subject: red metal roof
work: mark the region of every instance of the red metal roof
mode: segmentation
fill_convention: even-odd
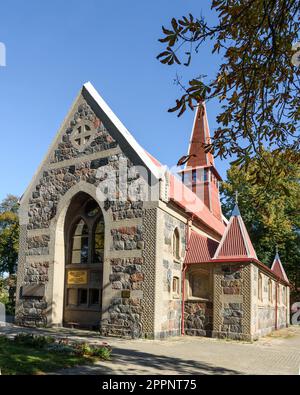
[[[192,214],[217,233],[222,236],[225,230],[225,226],[223,222],[216,218],[198,196],[186,186],[182,182],[179,178],[175,176],[171,173],[169,173],[170,181],[169,195],[169,199],[174,201],[176,203],[186,211]],[[146,151],[149,156],[155,165],[162,168],[162,164],[159,161]]]
[[[200,263],[210,262],[213,257],[218,246],[218,242],[215,241],[193,231],[192,230],[188,244],[188,249],[185,258],[185,264]]]
[[[271,269],[279,278],[283,279],[283,280],[288,282],[288,278],[283,267],[278,253],[276,253],[276,255],[272,265]]]
[[[236,206],[230,219],[229,223],[223,236],[219,246],[214,256],[214,259],[243,258],[252,258],[257,259],[257,256],[243,221],[237,206]]]

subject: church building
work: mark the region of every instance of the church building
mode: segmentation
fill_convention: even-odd
[[[21,325],[65,326],[100,330],[101,335],[153,338],[159,339],[182,335],[207,336],[245,340],[252,340],[289,324],[289,297],[290,285],[277,252],[271,269],[258,260],[237,204],[228,222],[222,213],[218,186],[222,180],[216,168],[212,154],[205,152],[204,145],[211,141],[205,104],[198,104],[184,167],[173,173],[142,148],[90,83],[85,83],[20,203],[20,249],[18,267],[16,319]]]

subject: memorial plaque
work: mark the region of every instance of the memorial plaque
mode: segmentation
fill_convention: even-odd
[[[130,298],[130,290],[122,290],[121,295],[122,298]]]
[[[41,284],[33,284],[35,285],[30,285],[22,286],[21,293],[22,297],[43,298],[41,297],[44,297],[45,291],[45,285]]]
[[[67,281],[68,285],[80,285],[87,284],[87,271],[85,270],[69,270],[67,276]]]

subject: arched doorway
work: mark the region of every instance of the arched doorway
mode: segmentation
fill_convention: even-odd
[[[104,251],[104,220],[102,211],[96,201],[87,194],[82,192],[77,194],[71,201],[70,205],[66,214],[64,234],[65,238],[65,275],[64,308],[63,321],[66,326],[74,325],[84,328],[98,328],[101,318],[102,296],[103,271]]]

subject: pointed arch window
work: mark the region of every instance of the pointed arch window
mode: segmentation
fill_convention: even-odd
[[[174,259],[179,260],[180,258],[180,235],[178,229],[176,228],[173,233],[173,255]]]
[[[258,297],[259,301],[262,301],[263,300],[262,293],[262,275],[263,274],[259,273],[258,278]]]
[[[93,233],[93,262],[96,263],[103,262],[104,242],[104,222],[102,218],[97,222],[97,223]]]
[[[72,239],[72,254],[71,263],[74,264],[84,263],[84,264],[88,263],[89,249],[89,236],[88,227],[84,220],[80,219],[75,226]]]
[[[273,298],[273,284],[271,279],[269,279],[268,284],[268,296],[269,302],[271,302],[272,304]]]

